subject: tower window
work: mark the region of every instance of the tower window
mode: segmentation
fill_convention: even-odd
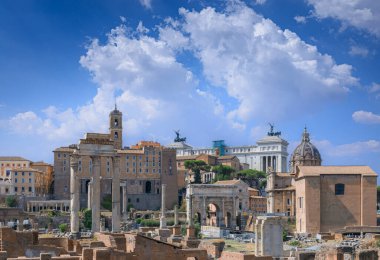
[[[117,139],[118,139],[118,133],[116,131],[114,134],[114,138]]]
[[[116,128],[119,124],[118,119],[115,119],[114,122],[114,126],[116,126]]]
[[[335,195],[344,195],[345,185],[340,183],[339,184],[335,184]]]

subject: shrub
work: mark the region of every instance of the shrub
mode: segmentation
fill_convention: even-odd
[[[112,211],[112,196],[108,194],[109,195],[104,196],[103,201],[102,201],[101,205],[104,209],[108,209],[106,210]]]
[[[160,222],[158,220],[148,219],[142,219],[140,224],[142,225],[140,226],[147,227],[158,227],[160,226]]]
[[[92,213],[91,209],[85,209],[83,212],[83,224],[85,228],[90,229],[92,228]]]
[[[63,233],[67,231],[68,225],[65,223],[63,223],[58,226],[61,233],[62,232]]]
[[[297,247],[301,245],[301,243],[300,242],[296,240],[293,240],[289,242],[289,245],[292,246],[296,246]]]
[[[137,218],[136,221],[137,224],[140,224],[142,220],[142,218]]]
[[[15,196],[13,195],[9,195],[11,196],[7,196],[6,199],[6,203],[7,207],[16,207],[18,203],[17,204],[17,200]]]

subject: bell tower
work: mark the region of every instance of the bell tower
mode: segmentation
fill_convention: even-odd
[[[117,108],[116,103],[115,105],[115,109],[109,113],[109,126],[110,136],[111,138],[114,142],[114,148],[117,149],[122,149],[122,114]]]

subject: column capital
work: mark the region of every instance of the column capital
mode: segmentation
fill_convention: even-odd
[[[100,160],[101,162],[100,157],[101,156],[90,156],[90,157],[92,161],[92,165],[95,166],[99,166],[100,164]]]
[[[78,163],[80,156],[76,154],[74,154],[70,156],[70,167],[75,168],[77,168],[78,167]]]

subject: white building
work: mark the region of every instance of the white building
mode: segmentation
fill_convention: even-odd
[[[233,155],[237,157],[242,165],[244,163],[249,166],[249,169],[254,169],[266,172],[268,167],[272,167],[274,171],[281,172],[287,172],[287,163],[288,151],[287,153],[288,142],[280,137],[280,132],[273,132],[273,126],[265,137],[257,141],[256,145],[236,146],[229,146],[224,143],[224,140],[213,141],[213,147],[205,148],[195,148],[185,143],[185,138],[180,138],[177,136],[174,143],[167,145],[167,147],[177,149],[177,156],[183,156],[204,154],[215,155]]]

